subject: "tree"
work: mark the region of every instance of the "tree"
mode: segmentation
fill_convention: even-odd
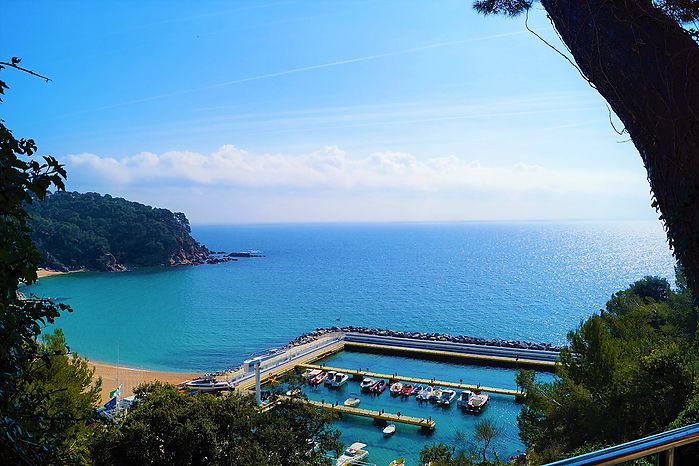
[[[643,160],[654,197],[652,206],[659,210],[666,229],[669,242],[676,256],[684,266],[690,287],[699,293],[699,156],[699,46],[696,41],[699,37],[696,29],[684,29],[681,24],[694,23],[699,19],[699,3],[695,0],[540,0],[551,22],[574,59],[579,72],[606,100],[624,125]],[[484,14],[504,14],[512,16],[527,12],[534,2],[530,0],[479,0],[474,2],[475,9]]]
[[[67,361],[68,349],[59,333],[42,343],[38,339],[44,325],[52,323],[61,311],[69,311],[68,306],[38,299],[25,299],[18,290],[21,282],[32,283],[37,279],[36,270],[41,258],[30,240],[26,208],[35,198],[43,199],[51,187],[62,191],[66,172],[54,157],[45,156],[39,160],[33,157],[37,147],[32,139],[16,139],[0,119],[0,464],[62,464],[80,460],[81,453],[71,446],[85,420],[86,409],[94,392],[89,387],[89,378],[84,363],[78,359]],[[0,70],[8,67],[35,74],[19,66],[19,59],[13,57],[10,62],[0,62]],[[8,87],[5,82],[0,80],[0,96]]]
[[[206,394],[194,396],[178,392],[173,386],[157,383],[142,386],[137,391],[140,402],[122,421],[120,425],[109,424],[96,433],[91,444],[94,462],[99,465],[140,464],[159,465],[237,465],[241,464],[275,466],[330,465],[326,452],[339,450],[338,433],[329,428],[334,417],[303,403],[283,403],[266,412],[259,411],[253,396],[236,394],[220,397]]]

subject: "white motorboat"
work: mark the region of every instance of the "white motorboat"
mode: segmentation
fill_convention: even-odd
[[[383,430],[383,434],[386,436],[390,436],[394,434],[396,430],[396,428],[395,424],[388,424]]]
[[[355,442],[346,449],[341,456],[337,458],[336,462],[336,466],[343,466],[352,464],[356,464],[362,461],[368,457],[369,453],[365,449],[367,445],[359,442]]]
[[[442,393],[442,389],[437,388],[439,389],[433,389],[432,393],[429,398],[429,401],[434,402],[438,401],[440,398]]]
[[[309,381],[313,379],[319,375],[322,371],[319,369],[306,369],[302,374],[301,376],[304,380]]]
[[[394,382],[390,387],[390,392],[392,396],[395,396],[400,395],[403,388],[403,384],[400,382]]]
[[[474,394],[470,399],[467,406],[466,405],[466,410],[473,413],[480,413],[487,404],[489,400],[489,395],[486,393],[482,393],[478,394]]]
[[[457,400],[457,405],[461,408],[466,408],[470,399],[474,395],[472,391],[468,390],[463,390],[460,394]]]
[[[324,384],[327,385],[332,385],[333,380],[334,380],[336,373],[335,371],[328,371],[327,373],[327,377],[325,380]]]
[[[349,397],[343,402],[344,406],[353,407],[354,407],[360,404],[361,400],[356,393],[351,393]]]
[[[349,375],[345,373],[337,372],[332,379],[330,383],[330,386],[336,388],[340,387],[348,382],[349,378]]]
[[[450,406],[451,402],[452,402],[456,395],[455,391],[451,389],[444,389],[441,393],[440,397],[437,401],[437,403],[443,406]]]
[[[360,384],[361,391],[369,391],[371,388],[376,382],[377,381],[369,377],[365,377]]]
[[[416,399],[420,401],[428,401],[432,395],[433,391],[433,387],[428,385],[428,386],[423,387],[418,394],[417,393]]]
[[[302,392],[300,388],[292,388],[294,389],[287,390],[285,394],[287,395],[285,396],[292,397],[299,396]]]
[[[217,379],[213,377],[203,377],[195,379],[189,381],[184,384],[186,388],[194,390],[205,391],[213,391],[226,390],[231,388],[229,382]]]

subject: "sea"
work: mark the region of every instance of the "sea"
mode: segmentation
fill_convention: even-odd
[[[77,273],[44,278],[22,291],[60,300],[74,309],[57,319],[72,350],[96,360],[160,370],[206,372],[234,367],[251,354],[283,345],[300,334],[321,327],[349,325],[561,344],[565,343],[567,333],[588,316],[599,311],[614,292],[647,275],[656,275],[674,282],[674,261],[659,221],[598,222],[583,222],[320,224],[193,226],[192,235],[214,251],[259,251],[263,257],[242,258],[235,262],[170,268],[154,267],[119,273]],[[371,462],[386,464],[399,452],[416,463],[420,446],[435,441],[462,441],[473,433],[474,416],[466,416],[455,413],[434,412],[439,425],[432,437],[401,426],[395,436],[385,439],[368,420],[346,417],[340,424],[345,442],[372,440]],[[514,372],[359,353],[340,353],[336,363],[419,376],[429,371],[442,380],[462,379],[505,388],[514,387]],[[505,457],[524,448],[518,438],[515,419],[520,407],[512,400],[495,400],[486,412],[503,427],[497,446]],[[346,397],[349,387],[338,394],[309,393],[309,397]],[[402,412],[421,415],[414,399]]]

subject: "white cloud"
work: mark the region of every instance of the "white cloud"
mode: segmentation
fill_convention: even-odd
[[[468,160],[452,155],[429,158],[419,158],[410,153],[389,151],[377,152],[362,158],[352,158],[338,146],[330,146],[308,154],[299,155],[277,154],[255,154],[230,145],[225,145],[208,155],[190,151],[172,151],[159,154],[145,152],[119,159],[87,153],[68,156],[70,174],[102,184],[135,186],[153,183],[179,185],[183,183],[207,186],[250,188],[289,188],[335,190],[400,190],[429,192],[451,190],[518,192],[527,191],[546,191],[556,193],[614,193],[644,192],[648,189],[638,177],[626,172],[556,169],[521,163],[505,166],[483,164],[476,159]]]

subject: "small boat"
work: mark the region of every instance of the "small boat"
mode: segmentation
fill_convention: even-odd
[[[396,428],[395,424],[388,424],[383,430],[383,434],[386,436],[390,436],[394,434],[396,430]]]
[[[289,397],[296,396],[300,395],[302,392],[300,388],[294,388],[289,390],[284,394]]]
[[[412,392],[414,388],[415,387],[411,384],[406,384],[408,385],[404,385],[401,390],[400,393],[401,396],[409,396]]]
[[[428,401],[432,395],[434,390],[433,387],[428,385],[428,386],[423,387],[423,389],[417,394],[416,399],[420,401]]]
[[[331,385],[333,380],[334,380],[336,373],[335,371],[328,371],[327,374],[327,376],[324,382],[325,385]]]
[[[460,394],[457,400],[457,405],[461,408],[466,408],[472,396],[474,395],[472,391],[468,390],[463,390]]]
[[[356,393],[351,393],[349,397],[343,402],[344,406],[353,407],[354,407],[360,404],[361,400]]]
[[[349,375],[345,373],[337,372],[334,376],[330,383],[330,386],[334,388],[338,388],[345,384],[346,384],[349,379]]]
[[[213,391],[225,390],[230,388],[229,382],[225,381],[220,381],[213,377],[208,376],[206,377],[202,377],[191,380],[185,383],[185,387],[191,390],[204,391],[208,392]]]
[[[489,395],[486,393],[481,393],[479,394],[474,394],[470,399],[467,405],[466,410],[473,413],[480,413],[487,404],[489,400]]]
[[[400,394],[403,388],[403,384],[400,382],[394,382],[390,387],[390,392],[392,396],[396,396]]]
[[[389,464],[388,466],[405,466],[405,459],[401,457],[394,460],[390,463]]]
[[[304,380],[309,381],[313,379],[319,375],[322,371],[319,369],[306,369],[302,374],[301,376]]]
[[[356,464],[362,462],[369,455],[368,451],[364,449],[367,445],[359,442],[355,442],[346,449],[341,456],[337,458],[336,462],[336,466],[343,466],[352,464]]]
[[[433,390],[431,396],[430,394],[429,400],[430,402],[434,402],[438,401],[441,396],[443,390],[438,388]]]
[[[443,389],[439,399],[437,401],[438,404],[445,406],[450,406],[451,402],[452,402],[456,395],[455,391],[451,389]]]
[[[409,394],[412,396],[417,396],[417,395],[423,388],[424,387],[420,385],[416,385],[413,389],[413,391]]]
[[[327,377],[328,373],[323,371],[319,374],[313,379],[311,380],[311,384],[316,385],[318,385],[322,383]]]
[[[370,391],[371,388],[376,382],[377,381],[369,377],[365,377],[360,384],[361,391],[366,392],[366,391]]]
[[[380,394],[381,393],[385,390],[387,386],[387,382],[384,380],[379,380],[375,385],[371,387],[371,391],[376,394]]]

